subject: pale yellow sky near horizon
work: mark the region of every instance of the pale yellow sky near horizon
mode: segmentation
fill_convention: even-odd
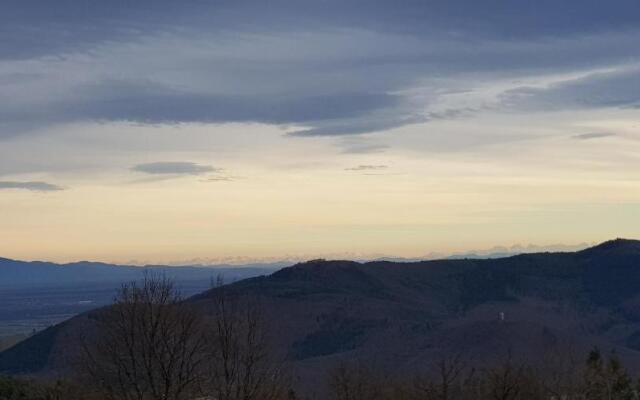
[[[573,7],[559,7],[553,2],[465,2],[377,2],[372,8],[349,2],[203,2],[170,2],[164,7],[138,2],[90,2],[79,8],[75,2],[15,2],[0,14],[0,31],[11,39],[0,42],[0,257],[31,260],[166,263],[326,258],[417,257],[514,246],[594,243],[618,237],[640,238],[640,29],[637,5],[627,1],[618,6],[592,1]]]
[[[473,29],[451,32],[449,23],[439,27],[421,23],[406,31],[383,25],[358,24],[365,10],[357,10],[353,22],[335,25],[332,17],[316,25],[303,22],[274,30],[268,17],[246,26],[246,21],[223,18],[226,30],[209,23],[174,29],[169,26],[153,30],[134,14],[124,30],[97,9],[86,8],[105,36],[94,38],[68,34],[84,25],[51,24],[38,33],[26,28],[15,30],[15,50],[0,58],[0,90],[5,101],[0,103],[0,257],[62,261],[87,260],[158,263],[197,260],[264,260],[326,257],[365,258],[372,256],[420,257],[435,252],[444,254],[503,246],[595,243],[617,237],[640,238],[640,59],[637,55],[640,30],[611,25],[602,30],[590,28],[600,16],[569,34],[564,28],[544,33],[538,23],[525,35],[503,33],[501,17],[482,35]],[[447,20],[451,14],[444,8],[438,16],[425,9],[423,17]]]
[[[521,125],[527,116],[490,114],[461,120],[412,125],[368,137],[386,145],[384,151],[360,154],[344,152],[334,138],[289,138],[280,127],[257,124],[207,124],[150,126],[121,123],[69,125],[54,129],[22,148],[20,139],[6,141],[0,152],[10,158],[41,149],[44,161],[61,166],[53,172],[15,175],[22,181],[54,180],[65,190],[46,192],[10,190],[0,191],[0,257],[60,261],[95,260],[121,263],[135,261],[156,263],[198,259],[218,260],[241,259],[247,260],[382,255],[417,258],[432,252],[449,253],[503,246],[593,243],[617,237],[640,238],[640,145],[633,119],[636,109],[582,113],[547,113],[539,117],[545,124]],[[185,160],[218,169],[198,174],[151,175],[131,170],[132,166],[142,162]],[[518,140],[465,145],[452,149],[440,149],[435,136],[510,131]],[[616,132],[615,136],[576,141],[574,134],[602,129]],[[56,148],[71,145],[76,155],[72,161],[84,166],[65,165],[65,152]],[[118,141],[134,137],[125,150]],[[150,154],[144,149],[153,140],[154,153]],[[178,134],[188,143],[174,144]],[[576,118],[584,125],[575,127]]]

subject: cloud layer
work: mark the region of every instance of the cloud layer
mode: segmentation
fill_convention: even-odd
[[[640,163],[640,3],[636,0],[428,0],[336,0],[310,1],[288,0],[153,1],[3,0],[0,16],[0,155],[0,236],[0,253],[29,258],[50,255],[108,259],[116,254],[157,260],[161,251],[173,259],[227,255],[274,256],[358,251],[406,255],[432,250],[490,247],[495,244],[593,241],[638,234]],[[45,196],[34,192],[59,192]]]
[[[380,170],[388,168],[388,166],[384,165],[359,165],[359,166],[347,168],[344,170],[351,171],[365,171]]]
[[[580,134],[572,136],[574,139],[581,140],[587,140],[604,138],[616,136],[617,135],[613,133],[601,132],[591,132],[593,133],[588,133]]]
[[[52,3],[43,0],[26,3],[10,0],[0,21],[7,38],[0,47],[0,89],[14,100],[0,104],[0,138],[32,133],[52,124],[125,121],[147,124],[255,122],[297,127],[288,132],[295,137],[358,135],[441,119],[458,119],[487,104],[442,109],[441,103],[453,92],[473,92],[489,80],[592,70],[614,66],[613,71],[557,83],[547,87],[527,86],[506,88],[500,107],[516,106],[521,109],[637,106],[639,70],[619,67],[639,60],[640,8],[635,1],[620,0],[607,4],[593,0],[575,2],[540,1],[535,3],[515,1],[504,4],[468,1],[393,2],[330,1],[312,5],[283,0],[264,4],[260,1],[199,3],[188,7],[162,0],[163,7],[143,1],[131,5],[118,2],[80,6],[71,0]]]
[[[60,186],[46,182],[36,181],[0,181],[0,190],[5,189],[19,189],[40,192],[44,192],[59,191],[64,189]]]
[[[219,170],[211,166],[198,164],[191,162],[153,162],[151,163],[145,163],[136,165],[131,168],[133,171],[156,175],[200,175],[211,172],[215,172]]]

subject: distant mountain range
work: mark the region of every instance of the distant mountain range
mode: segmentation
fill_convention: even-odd
[[[285,352],[295,369],[300,382],[312,385],[324,376],[327,367],[342,359],[361,360],[385,367],[399,373],[416,371],[444,355],[461,353],[475,362],[492,362],[510,351],[518,356],[542,362],[545,355],[574,350],[581,356],[594,345],[606,350],[613,349],[631,366],[640,367],[640,241],[617,239],[582,251],[524,254],[505,258],[444,260],[403,263],[380,261],[366,263],[316,260],[284,268],[270,275],[247,279],[226,286],[232,295],[249,295],[261,298],[279,350]],[[92,322],[88,312],[44,331],[0,354],[0,372],[33,374],[63,373],[75,345],[73,339]],[[205,312],[216,288],[187,299]]]
[[[111,303],[118,287],[125,282],[141,279],[145,273],[159,274],[173,279],[179,291],[186,296],[201,292],[211,287],[213,282],[219,277],[228,283],[252,277],[269,274],[289,264],[285,262],[241,265],[187,266],[126,266],[92,262],[81,262],[66,264],[58,264],[46,262],[26,262],[0,258],[0,348],[5,348],[9,344],[32,333],[58,323],[76,315]]]
[[[227,282],[232,282],[242,279],[271,273],[289,264],[285,262],[247,264],[248,265],[178,266],[148,265],[143,267],[135,266],[128,266],[86,261],[64,264],[37,261],[29,262],[0,258],[0,287],[18,288],[23,286],[32,287],[70,286],[85,284],[113,285],[132,280],[138,279],[146,272],[163,274],[179,282],[208,281],[222,275]]]

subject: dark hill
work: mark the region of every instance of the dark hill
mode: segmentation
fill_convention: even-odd
[[[231,294],[260,296],[272,326],[277,347],[289,356],[304,380],[311,382],[325,372],[323,368],[341,358],[370,360],[399,372],[413,371],[446,354],[463,352],[475,361],[495,360],[509,350],[520,356],[541,361],[545,354],[569,348],[585,352],[594,345],[614,349],[632,365],[640,365],[640,245],[638,241],[616,240],[580,252],[526,254],[500,259],[469,259],[398,263],[383,261],[366,263],[316,260],[283,269],[268,276],[248,279],[226,286]],[[66,354],[72,353],[74,336],[88,328],[89,320],[83,315],[42,333],[0,354],[0,372],[46,373],[63,368]],[[213,292],[209,291],[193,297],[187,301],[206,306]]]
[[[587,255],[597,254],[602,255],[602,254],[617,255],[640,255],[640,241],[623,239],[618,238],[618,239],[608,241],[596,246],[581,251],[580,253]]]

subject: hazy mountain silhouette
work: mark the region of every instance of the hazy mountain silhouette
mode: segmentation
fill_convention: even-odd
[[[237,266],[231,265],[199,266],[176,266],[148,265],[143,267],[133,266],[128,266],[86,261],[64,264],[37,261],[29,262],[0,258],[0,288],[5,287],[15,288],[25,286],[31,288],[36,287],[63,286],[83,284],[91,284],[112,285],[140,278],[145,271],[163,274],[177,281],[207,281],[221,273],[229,281],[233,281],[259,275],[267,274],[287,265],[287,263],[260,263]]]
[[[412,371],[443,355],[462,352],[472,359],[485,362],[495,359],[509,350],[520,356],[540,361],[550,352],[574,350],[582,353],[596,344],[605,349],[615,349],[631,366],[640,364],[640,242],[618,239],[578,252],[524,254],[507,258],[444,260],[409,263],[333,261],[316,260],[285,268],[270,275],[243,280],[225,287],[231,295],[260,297],[272,326],[276,347],[289,356],[302,379],[311,382],[324,372],[322,368],[343,358],[368,360],[401,371]],[[47,373],[63,371],[77,346],[76,337],[90,331],[93,324],[90,312],[44,331],[0,354],[0,372]],[[216,288],[186,300],[206,309]]]

